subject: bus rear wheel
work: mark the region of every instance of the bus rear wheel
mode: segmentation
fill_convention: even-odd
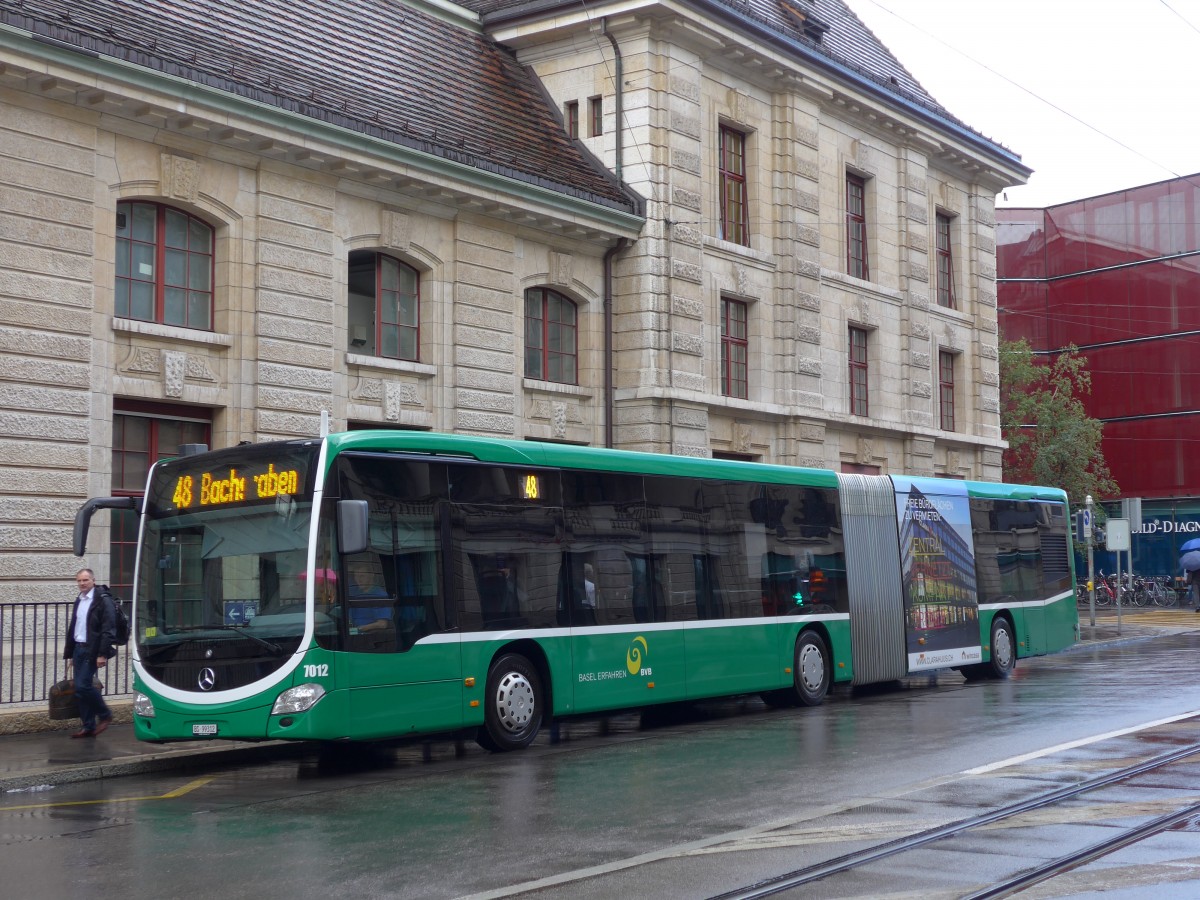
[[[491,752],[505,752],[525,748],[532,742],[539,731],[543,715],[544,700],[540,677],[535,667],[523,655],[511,653],[497,658],[489,669],[485,699],[485,723],[477,738],[478,743]]]
[[[1012,626],[1006,618],[998,616],[992,621],[990,642],[991,650],[991,660],[985,664],[986,675],[995,679],[1008,679],[1016,665],[1016,644]]]
[[[806,631],[798,637],[795,651],[794,670],[795,699],[803,706],[814,707],[821,704],[829,691],[832,678],[832,659],[824,640],[812,631]]]
[[[990,661],[963,667],[959,671],[968,682],[990,679],[1003,680],[1010,676],[1016,665],[1016,646],[1013,628],[1009,620],[1001,616],[996,616],[992,622],[990,636]]]

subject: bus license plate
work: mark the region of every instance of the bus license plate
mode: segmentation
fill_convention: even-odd
[[[218,731],[218,726],[214,723],[208,724],[194,724],[192,727],[193,736],[215,736]]]

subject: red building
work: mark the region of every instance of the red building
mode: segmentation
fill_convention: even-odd
[[[1087,359],[1093,390],[1085,402],[1090,415],[1104,422],[1103,451],[1123,497],[1143,497],[1143,523],[1134,523],[1134,568],[1146,574],[1168,574],[1176,566],[1178,543],[1200,534],[1200,313],[1200,179],[1199,175],[1143,186],[1047,208],[997,210],[998,321],[1003,339],[1026,338],[1036,352],[1053,353],[1073,343]]]

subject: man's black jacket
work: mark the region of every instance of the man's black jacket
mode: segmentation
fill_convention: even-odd
[[[107,660],[115,655],[115,601],[108,586],[96,584],[94,588],[92,601],[87,618],[87,641],[88,651],[93,661],[102,654]],[[74,635],[80,601],[78,596],[73,607],[67,632],[63,658],[68,660],[73,658],[76,642]]]

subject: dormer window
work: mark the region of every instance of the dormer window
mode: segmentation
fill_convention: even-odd
[[[780,6],[785,14],[801,31],[805,37],[817,43],[821,42],[825,33],[829,31],[830,27],[827,23],[816,16],[809,3],[799,0],[780,0]]]

